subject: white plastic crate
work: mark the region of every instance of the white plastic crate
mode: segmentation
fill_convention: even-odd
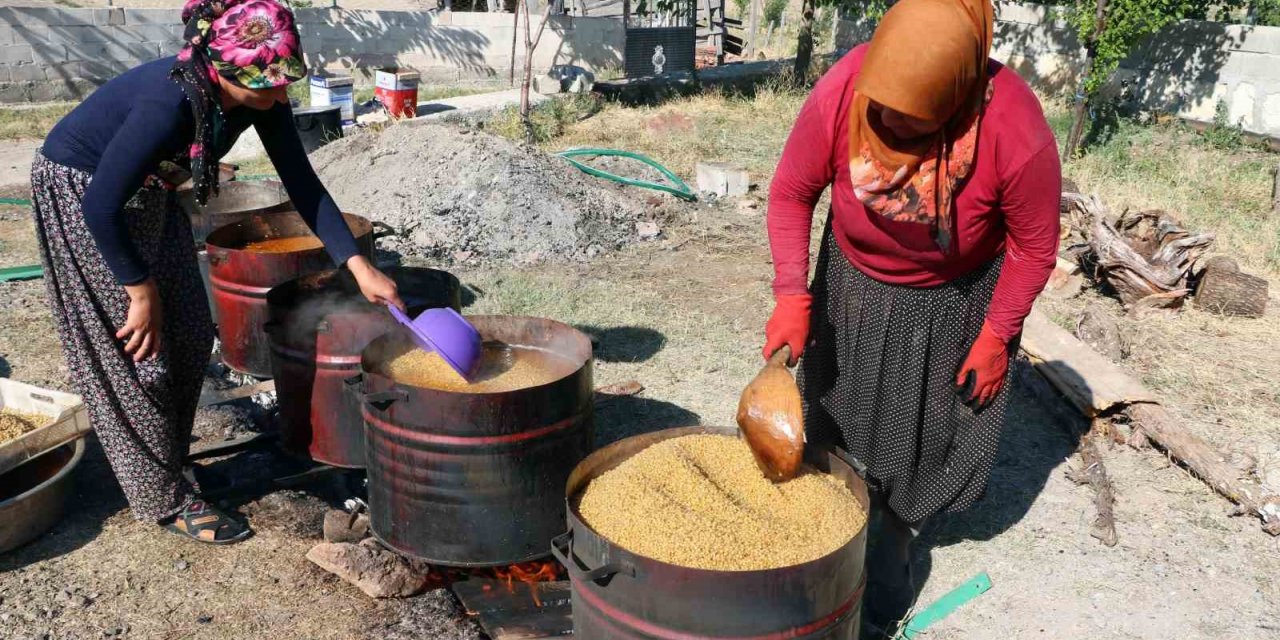
[[[53,448],[81,437],[91,429],[88,416],[80,396],[41,388],[0,377],[0,407],[20,412],[45,416],[51,418],[51,424],[34,430],[15,439],[0,443],[0,474]]]

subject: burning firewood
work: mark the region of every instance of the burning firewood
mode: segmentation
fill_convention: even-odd
[[[1187,277],[1192,267],[1214,240],[1213,234],[1191,234],[1176,221],[1162,212],[1127,214],[1114,222],[1098,197],[1072,193],[1062,197],[1079,217],[1089,221],[1087,253],[1096,266],[1097,274],[1114,289],[1126,307],[1131,309],[1174,308],[1179,307],[1190,290],[1187,286]],[[1075,247],[1077,254],[1084,247]]]

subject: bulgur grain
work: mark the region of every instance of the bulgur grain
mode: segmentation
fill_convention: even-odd
[[[384,374],[403,384],[437,390],[462,393],[501,393],[550,383],[571,373],[574,367],[565,359],[546,350],[495,343],[485,343],[479,364],[469,384],[437,354],[410,347],[386,362],[382,368]]]
[[[590,482],[578,505],[580,515],[597,533],[634,553],[680,566],[723,571],[762,570],[794,565],[818,559],[840,548],[862,529],[867,515],[849,489],[839,479],[806,466],[794,480],[777,485],[763,476],[745,442],[732,436],[708,434],[680,437],[655,444]]]
[[[48,417],[42,415],[15,411],[7,409],[0,409],[0,442],[9,441],[36,429],[47,425],[51,421]]]

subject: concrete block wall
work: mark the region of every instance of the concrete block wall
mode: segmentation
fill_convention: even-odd
[[[176,53],[181,47],[182,28],[178,9],[93,9],[0,7],[0,103],[38,102],[80,99],[115,75],[144,62]],[[351,72],[366,82],[375,67],[402,66],[418,69],[426,82],[447,82],[507,75],[515,30],[511,14],[392,11],[356,11],[336,9],[301,9],[296,12],[309,67]],[[556,17],[549,22],[535,56],[534,71],[544,71],[555,65],[575,65],[594,71],[621,66],[623,35],[621,22],[611,19]]]
[[[1218,103],[1225,103],[1231,122],[1254,134],[1280,138],[1280,28],[1237,25],[1185,20],[1167,28],[1143,44],[1121,66],[1115,84],[1107,89],[1113,95],[1123,91],[1139,108],[1167,113],[1195,122],[1212,122]],[[1039,90],[1051,95],[1071,95],[1076,91],[1085,54],[1073,28],[1052,8],[1031,4],[998,3],[993,57],[1008,65]],[[837,45],[847,49],[870,38],[871,29],[866,25],[855,21],[843,21],[837,33]]]

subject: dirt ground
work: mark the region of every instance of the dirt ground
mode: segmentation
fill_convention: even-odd
[[[927,526],[914,560],[926,604],[983,571],[995,587],[929,630],[928,639],[1072,638],[1249,640],[1280,637],[1280,540],[1264,534],[1255,520],[1228,517],[1229,505],[1158,452],[1103,448],[1102,455],[1116,488],[1118,545],[1108,549],[1089,536],[1093,495],[1066,478],[1084,423],[1019,362],[1000,454],[985,498],[967,513],[941,517]],[[656,108],[610,109],[545,145],[551,149],[600,144],[646,153],[688,179],[699,160],[735,160],[749,168],[758,185],[750,197],[693,204],[662,203],[674,213],[657,237],[581,263],[522,268],[461,266],[454,269],[474,296],[468,312],[538,315],[573,323],[597,338],[596,384],[639,380],[647,388],[640,397],[615,400],[597,410],[597,442],[602,445],[635,433],[695,423],[733,424],[737,395],[759,365],[758,347],[770,302],[763,199],[781,141],[803,97],[767,91],[752,98],[705,96]],[[70,514],[50,535],[0,559],[0,638],[422,638],[481,638],[445,591],[403,601],[372,602],[354,588],[312,567],[302,556],[320,538],[318,515],[350,493],[332,480],[300,491],[279,491],[230,503],[250,518],[258,533],[247,543],[224,549],[199,546],[132,519],[100,449],[91,439]],[[1170,409],[1197,433],[1226,452],[1255,455],[1270,486],[1280,486],[1279,400],[1275,390],[1279,305],[1273,292],[1270,314],[1259,321],[1223,320],[1191,309],[1180,317],[1122,324],[1132,355],[1121,363],[1169,401]],[[1280,223],[1251,214],[1269,200],[1271,156],[1248,150],[1204,150],[1177,131],[1136,132],[1067,165],[1067,173],[1114,207],[1160,207],[1184,214],[1189,225],[1219,232],[1219,251],[1239,255],[1244,266],[1280,283]],[[46,309],[42,282],[0,284],[0,376],[66,389],[58,343]],[[38,259],[28,210],[0,207],[0,266],[28,264]],[[285,460],[262,452],[240,454],[205,466],[212,478],[243,483],[291,468]],[[252,413],[205,412],[196,432],[208,441],[270,425]],[[1077,299],[1045,304],[1054,319],[1067,326],[1091,303],[1120,316],[1116,302],[1088,292]]]
[[[989,493],[971,512],[939,520],[924,534],[915,565],[928,603],[979,572],[988,572],[995,588],[935,627],[933,638],[1067,638],[1275,638],[1280,590],[1280,541],[1264,535],[1254,521],[1226,517],[1227,504],[1158,454],[1119,450],[1103,452],[1118,490],[1119,545],[1109,550],[1090,537],[1091,495],[1063,477],[1075,447],[1071,432],[1082,427],[1069,411],[1017,384]],[[276,492],[239,505],[259,531],[249,542],[228,549],[199,546],[132,519],[98,447],[91,440],[90,453],[79,473],[71,513],[50,535],[0,559],[0,621],[6,638],[256,638],[479,638],[476,628],[460,617],[450,595],[438,591],[406,601],[372,602],[352,587],[312,567],[302,556],[319,537],[318,514],[342,492],[324,483],[306,493]],[[643,396],[603,405],[596,419],[600,444],[638,432],[690,423],[731,424],[736,396],[758,362],[756,346],[768,306],[769,263],[763,240],[762,211],[724,202],[717,206],[693,205],[696,222],[664,229],[663,238],[581,266],[464,271],[459,274],[476,295],[475,312],[534,313],[575,323],[599,338],[597,384],[639,379],[647,388]],[[10,377],[61,386],[57,353],[39,282],[0,285],[0,354]],[[34,256],[29,218],[18,209],[6,209],[0,230],[5,265]],[[253,475],[274,462],[260,452],[217,462],[217,472],[230,477]]]

